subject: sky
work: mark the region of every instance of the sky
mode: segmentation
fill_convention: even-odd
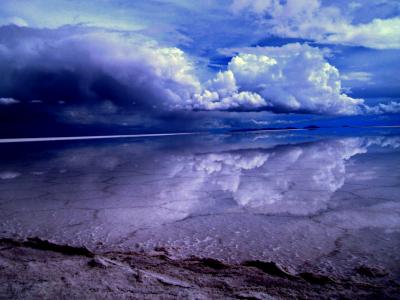
[[[1,0],[0,8],[0,137],[60,136],[65,135],[173,132],[275,127],[298,127],[314,124],[321,126],[366,125],[400,125],[400,1],[396,0],[214,0],[194,1],[172,0],[96,0]]]

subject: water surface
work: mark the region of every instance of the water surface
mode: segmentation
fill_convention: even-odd
[[[85,245],[96,251],[121,250],[152,252],[155,248],[164,247],[172,257],[204,256],[217,258],[232,262],[250,259],[272,260],[295,268],[319,268],[332,272],[343,272],[361,264],[379,265],[395,273],[400,274],[400,171],[400,130],[365,130],[354,134],[348,131],[338,132],[309,131],[295,132],[181,136],[92,141],[68,141],[0,144],[0,232],[2,237],[38,237],[72,245]]]

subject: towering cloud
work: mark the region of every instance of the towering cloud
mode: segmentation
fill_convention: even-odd
[[[320,49],[300,44],[290,44],[280,47],[262,47],[237,49],[238,54],[234,56],[228,65],[228,71],[218,74],[216,78],[208,83],[206,91],[195,99],[199,100],[194,106],[206,109],[259,109],[272,110],[278,112],[306,112],[330,114],[356,114],[361,112],[360,107],[362,100],[352,98],[342,93],[339,71],[325,60],[323,53]],[[237,101],[238,97],[246,100],[241,102]]]

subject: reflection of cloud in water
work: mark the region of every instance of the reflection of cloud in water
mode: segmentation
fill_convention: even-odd
[[[89,237],[95,240],[104,238],[116,240],[137,230],[171,223],[193,216],[243,212],[303,216],[313,215],[329,207],[332,198],[344,185],[345,180],[353,180],[367,169],[358,163],[351,176],[347,176],[348,161],[357,154],[366,153],[369,146],[378,145],[397,147],[398,139],[347,138],[264,148],[262,144],[247,144],[242,142],[234,144],[212,142],[210,147],[166,147],[146,142],[138,143],[96,145],[92,147],[75,147],[53,152],[51,157],[47,152],[19,167],[17,163],[7,162],[6,170],[14,170],[25,175],[0,181],[0,217],[7,217],[7,222],[1,225],[0,230],[11,231],[18,227],[22,234],[47,234],[52,237],[78,239],[87,241]],[[363,177],[372,179],[380,174],[368,173]],[[343,213],[329,220],[333,224]]]
[[[382,137],[374,137],[366,138],[365,144],[368,146],[376,145],[382,147],[386,147],[396,149],[400,148],[400,137],[384,137],[380,136]]]
[[[366,153],[366,148],[362,146],[362,139],[351,139],[327,141],[300,145],[279,147],[271,150],[260,149],[241,151],[242,150],[215,153],[191,155],[173,160],[174,169],[181,171],[174,172],[175,176],[183,176],[193,178],[192,182],[184,181],[178,189],[186,199],[190,199],[186,193],[190,191],[202,189],[210,191],[221,190],[234,199],[238,206],[264,213],[310,214],[324,208],[331,195],[343,185],[345,176],[345,164],[348,159],[357,154]],[[166,186],[163,190],[169,190]]]
[[[347,258],[366,255],[373,261],[394,267],[393,257],[397,257],[399,225],[398,178],[391,172],[398,161],[398,153],[387,149],[372,149],[370,154],[368,147],[382,145],[387,148],[396,148],[396,138],[346,138],[342,139],[275,147],[271,149],[232,150],[207,153],[181,155],[165,158],[165,169],[174,168],[170,178],[179,181],[176,197],[183,195],[187,217],[183,222],[170,223],[162,227],[139,231],[134,240],[148,250],[157,245],[166,245],[184,255],[201,255],[238,261],[250,258],[278,261],[309,262],[323,258],[328,260],[330,266],[351,265]],[[198,197],[197,190],[207,190],[210,198]],[[164,180],[156,189],[169,190],[168,181]],[[368,171],[368,184],[358,174]],[[375,242],[376,237],[387,242],[385,246]],[[350,170],[355,175],[350,178],[345,174]],[[124,245],[129,247],[131,240],[126,240]],[[383,262],[390,255],[389,263]],[[224,199],[230,199],[229,206]]]
[[[19,177],[21,174],[17,172],[7,171],[3,171],[5,172],[0,172],[0,179],[13,179]]]

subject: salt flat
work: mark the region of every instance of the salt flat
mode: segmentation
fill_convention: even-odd
[[[379,266],[397,277],[400,273],[400,257],[397,250],[400,246],[400,172],[400,137],[392,131],[354,136],[333,136],[323,137],[310,132],[292,133],[178,136],[107,141],[68,141],[49,143],[34,143],[28,148],[22,144],[1,145],[0,196],[0,234],[2,238],[24,239],[34,237],[62,244],[87,247],[98,254],[110,251],[152,253],[160,249],[174,259],[183,259],[192,256],[215,258],[228,263],[237,263],[249,259],[277,262],[299,272],[304,269],[333,274],[348,274],[361,265]]]

